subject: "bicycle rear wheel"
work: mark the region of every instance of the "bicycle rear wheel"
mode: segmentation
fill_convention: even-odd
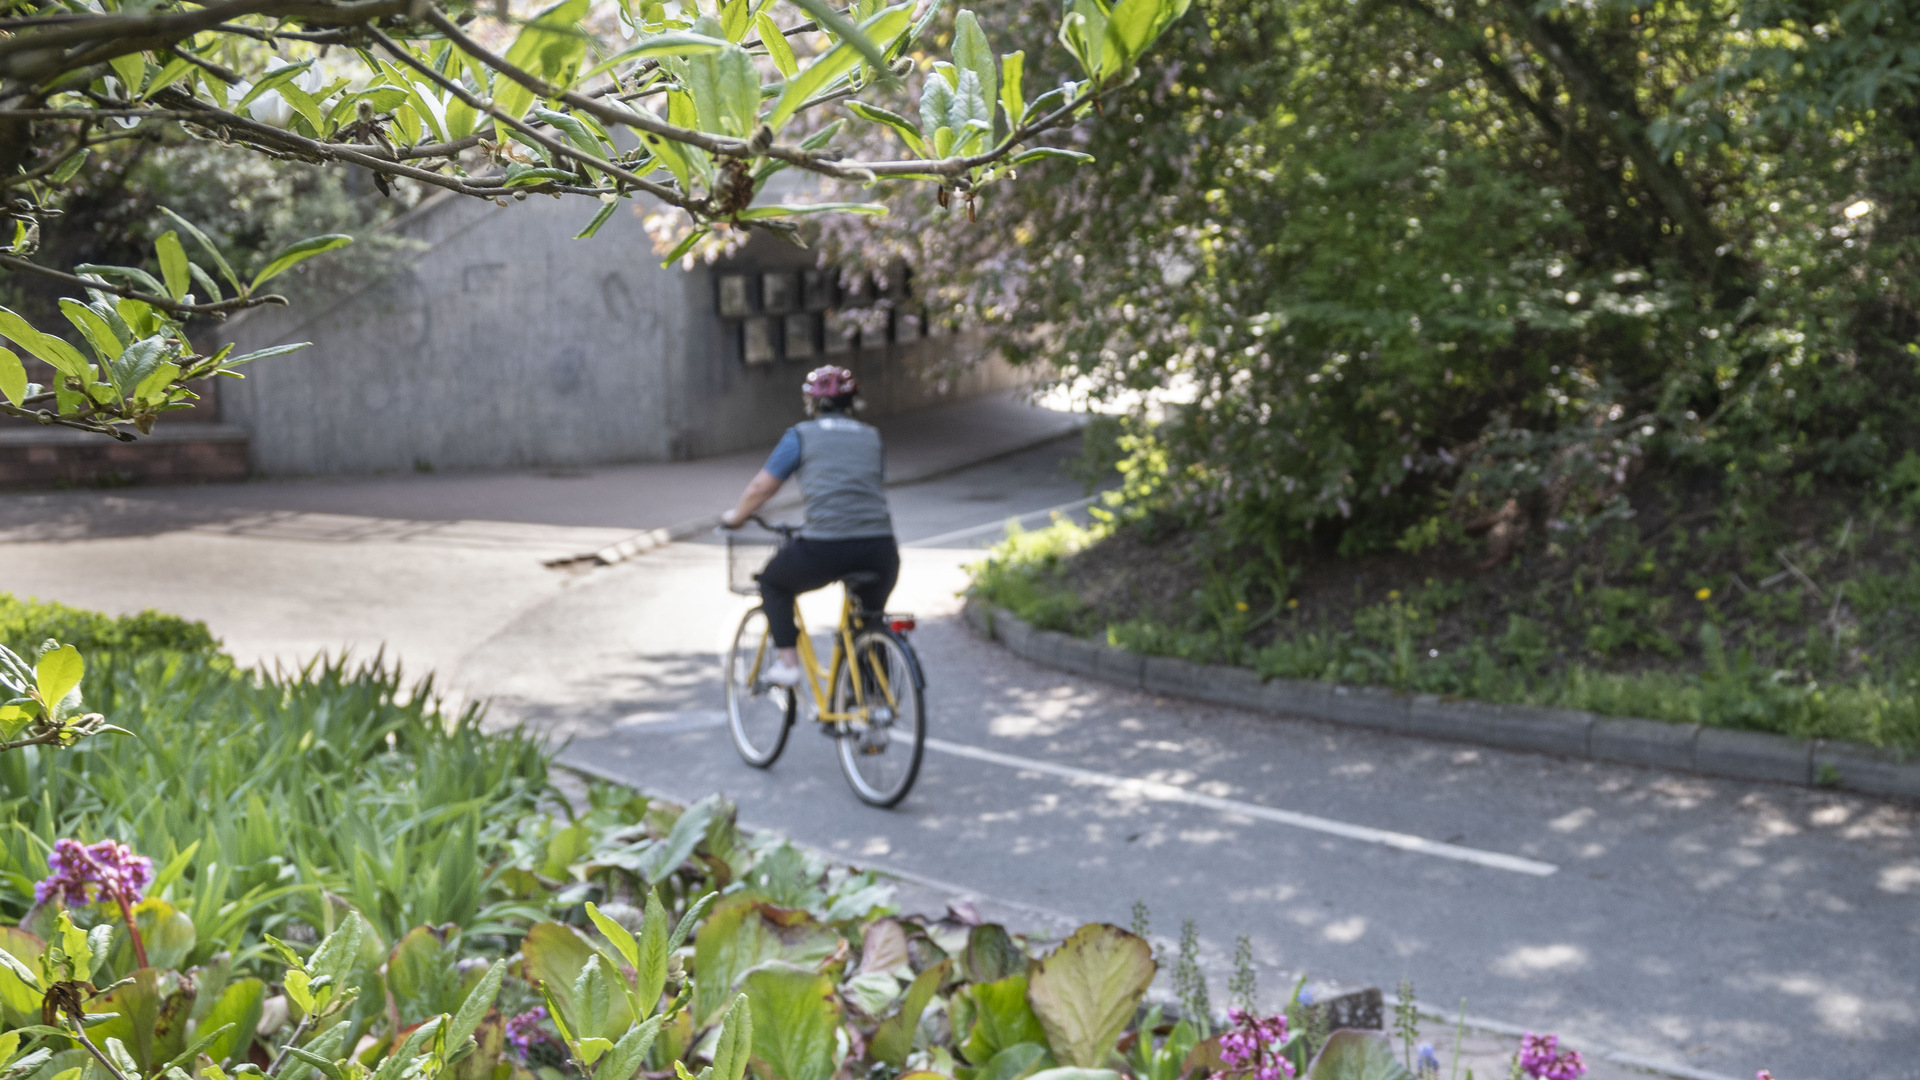
[[[842,722],[837,748],[841,769],[858,797],[866,803],[882,808],[897,805],[912,788],[921,764],[925,741],[924,680],[915,654],[903,637],[885,629],[870,629],[855,635],[853,655],[836,676],[831,709],[837,713],[865,712],[864,718]],[[853,679],[858,677],[865,710],[856,704]]]
[[[763,769],[773,764],[782,753],[796,714],[797,694],[792,688],[764,684],[760,676],[773,663],[775,651],[768,632],[768,623],[762,607],[755,607],[742,617],[727,658],[725,676],[730,735],[739,755],[750,765]]]

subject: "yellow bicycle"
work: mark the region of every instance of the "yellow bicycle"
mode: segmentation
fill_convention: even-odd
[[[919,661],[904,633],[914,628],[913,616],[863,613],[853,588],[865,583],[858,572],[842,579],[845,594],[829,662],[824,668],[797,609],[800,633],[797,646],[804,681],[801,689],[772,685],[761,677],[775,655],[764,610],[757,606],[744,615],[734,636],[726,664],[726,692],[730,733],[738,754],[751,766],[767,769],[779,758],[805,698],[823,732],[835,739],[842,772],[862,802],[888,808],[905,798],[917,778],[925,743],[924,679]],[[773,537],[727,532],[729,588],[742,595],[758,595],[758,574],[772,554],[795,537],[796,527],[769,524],[756,516],[752,520]]]

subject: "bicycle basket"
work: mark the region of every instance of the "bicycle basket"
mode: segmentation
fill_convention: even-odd
[[[776,553],[780,545],[779,537],[771,532],[748,526],[726,533],[728,586],[731,592],[742,595],[758,595],[759,587],[756,577]]]

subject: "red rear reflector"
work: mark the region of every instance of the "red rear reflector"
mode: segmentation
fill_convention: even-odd
[[[899,632],[911,631],[916,629],[916,619],[912,617],[892,618],[889,624],[892,630]]]

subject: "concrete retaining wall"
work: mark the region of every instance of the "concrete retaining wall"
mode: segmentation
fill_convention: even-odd
[[[1113,646],[1034,628],[1009,612],[969,598],[964,617],[977,632],[1027,659],[1143,690],[1255,710],[1456,741],[1697,772],[1722,777],[1835,788],[1876,795],[1920,799],[1920,762],[1862,745],[1835,741],[1792,739],[1772,734],[1604,716],[1575,710],[1484,703],[1396,693],[1385,689],[1282,679],[1263,680],[1251,669],[1198,664],[1172,657],[1144,657]]]
[[[623,208],[590,240],[572,240],[590,211],[579,202],[536,198],[508,206],[449,196],[432,200],[394,224],[393,232],[426,245],[424,253],[385,279],[332,303],[302,302],[296,274],[287,279],[290,307],[254,309],[224,325],[210,345],[232,342],[240,352],[304,340],[312,347],[251,366],[244,381],[221,381],[223,419],[250,433],[253,470],[264,475],[367,473],[393,470],[565,466],[688,459],[768,444],[802,416],[798,387],[805,370],[829,357],[745,363],[738,321],[719,316],[715,276],[812,267],[813,254],[759,235],[730,261],[689,270],[662,268],[639,215]],[[1024,378],[965,335],[870,342],[829,359],[853,367],[865,386],[871,415],[886,415],[1015,385]]]

